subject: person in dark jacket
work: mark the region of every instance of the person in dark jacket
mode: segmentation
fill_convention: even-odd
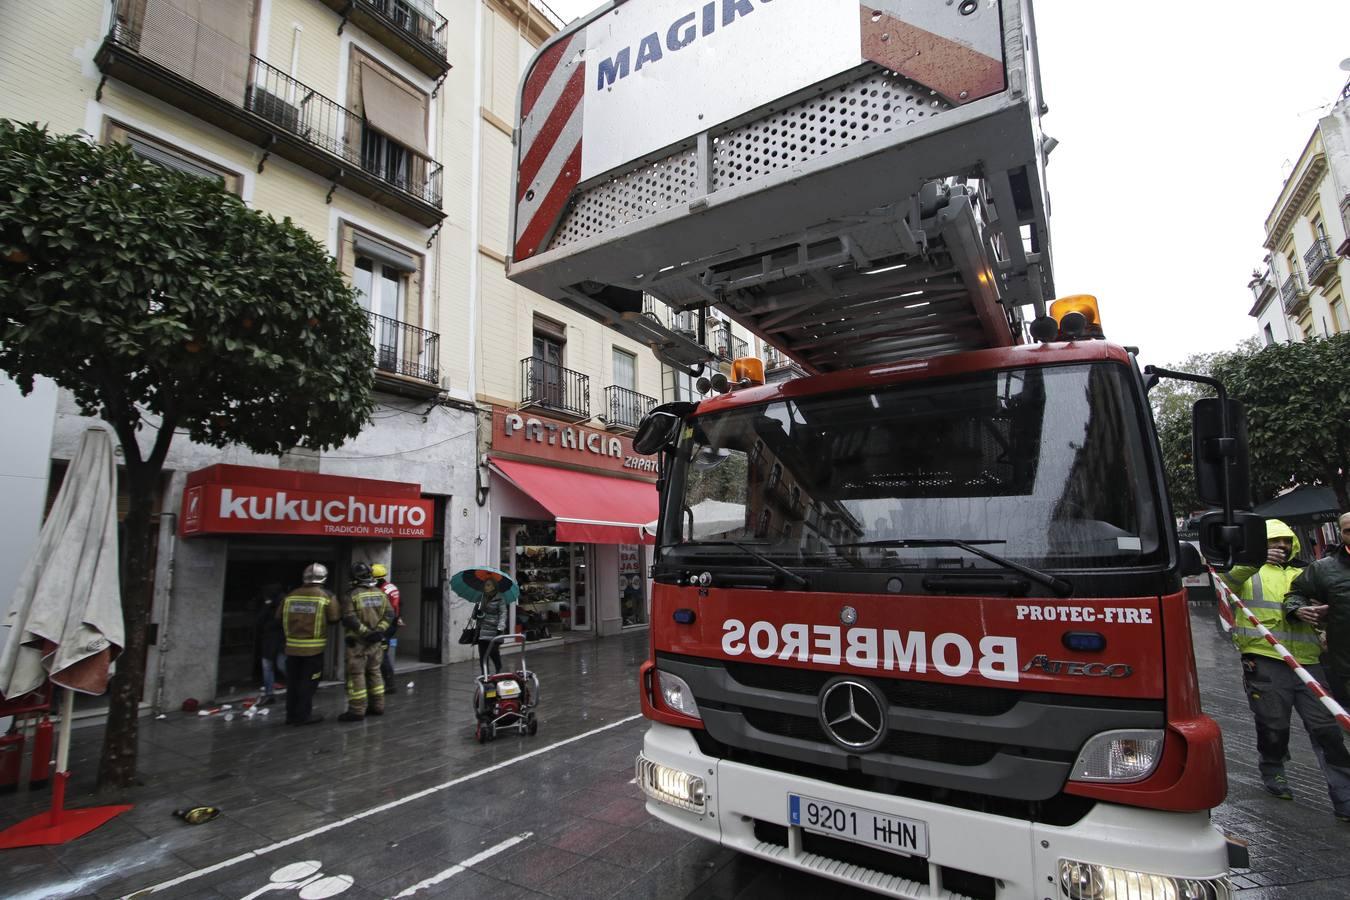
[[[494,672],[501,672],[502,662],[500,654],[500,644],[493,644],[492,639],[507,632],[508,622],[508,605],[497,592],[497,583],[490,579],[484,582],[482,598],[475,610],[474,615],[479,627],[478,640],[481,671],[486,658],[492,662]]]
[[[263,682],[258,706],[268,706],[275,702],[274,690],[277,677],[285,672],[286,660],[285,655],[286,635],[277,611],[287,594],[279,583],[269,583],[260,589],[261,598],[256,625],[259,633],[261,662]]]
[[[1285,600],[1286,614],[1290,620],[1304,622],[1325,628],[1327,644],[1326,658],[1331,690],[1336,699],[1344,706],[1350,706],[1350,511],[1339,517],[1342,544],[1304,570],[1292,584]]]

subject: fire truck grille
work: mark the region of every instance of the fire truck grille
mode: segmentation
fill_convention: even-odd
[[[879,752],[916,759],[945,762],[954,765],[972,766],[987,763],[999,750],[998,745],[972,741],[955,742],[941,736],[891,731],[877,749]],[[817,720],[804,717],[776,714],[763,710],[746,708],[741,711],[747,723],[760,731],[780,736],[829,744],[830,740]]]
[[[891,679],[875,679],[892,705],[921,710],[956,712],[968,715],[993,716],[1004,714],[1015,707],[1023,695],[1020,691]],[[816,696],[833,674],[825,672],[745,663],[728,662],[724,665],[729,675],[741,684],[752,687]]]

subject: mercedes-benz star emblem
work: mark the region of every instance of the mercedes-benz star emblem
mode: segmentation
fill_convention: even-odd
[[[883,696],[868,683],[847,678],[840,678],[827,684],[820,695],[819,710],[820,723],[831,739],[842,748],[856,752],[870,751],[881,743],[886,733],[886,703]]]
[[[841,609],[840,616],[840,620],[843,625],[852,625],[856,623],[858,618],[857,610],[851,606],[845,606]]]

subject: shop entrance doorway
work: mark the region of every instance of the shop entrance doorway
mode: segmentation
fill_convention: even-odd
[[[260,655],[262,628],[261,608],[265,590],[275,586],[286,593],[300,584],[304,567],[317,561],[329,569],[329,578],[325,586],[337,596],[346,584],[347,551],[341,546],[319,539],[311,543],[297,539],[282,545],[264,539],[232,538],[228,550],[217,675],[217,695],[223,697],[255,693],[261,685]],[[322,676],[330,680],[337,671],[337,655],[333,635],[326,653]]]

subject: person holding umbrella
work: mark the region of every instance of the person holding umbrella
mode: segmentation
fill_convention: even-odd
[[[460,571],[451,577],[451,588],[458,595],[475,603],[473,618],[478,626],[478,641],[480,669],[489,658],[494,666],[494,672],[501,672],[500,646],[492,644],[492,639],[508,632],[508,619],[509,605],[519,599],[519,588],[508,574],[499,570],[485,567]]]

